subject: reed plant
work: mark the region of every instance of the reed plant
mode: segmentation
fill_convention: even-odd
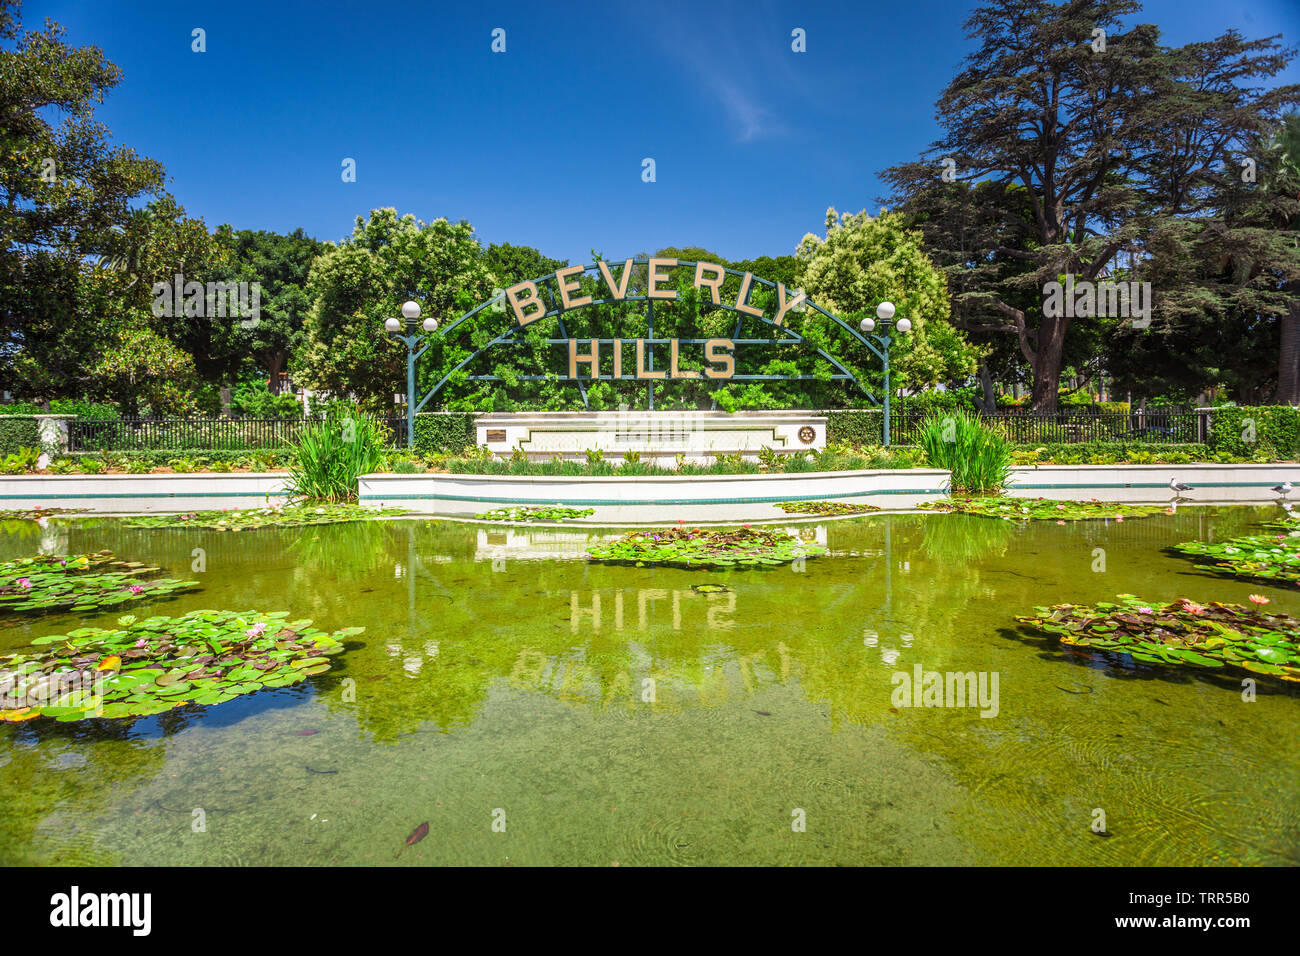
[[[352,500],[357,497],[359,476],[378,470],[385,460],[385,450],[390,439],[388,427],[372,418],[360,415],[347,414],[336,418],[311,423],[304,428],[294,446],[294,457],[289,467],[288,488],[292,495],[308,499],[334,502]]]
[[[918,443],[924,451],[929,465],[951,471],[949,493],[970,494],[995,494],[1008,482],[1012,468],[1011,446],[1003,435],[984,425],[976,415],[963,411],[954,411],[929,416],[921,424]]]

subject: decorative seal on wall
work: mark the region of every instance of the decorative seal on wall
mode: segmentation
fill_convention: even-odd
[[[805,444],[812,444],[815,438],[815,430],[810,426],[805,425],[799,430],[798,435],[799,439]]]

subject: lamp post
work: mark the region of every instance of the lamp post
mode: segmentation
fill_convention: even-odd
[[[890,443],[890,401],[891,397],[890,376],[890,344],[892,340],[889,331],[890,321],[900,334],[907,334],[912,329],[912,321],[906,318],[894,319],[896,309],[893,303],[884,300],[877,307],[876,314],[882,326],[882,334],[875,334],[876,320],[869,317],[862,319],[860,326],[861,331],[876,340],[882,346],[884,377],[884,398],[883,445],[887,447]]]
[[[406,345],[407,355],[406,425],[408,449],[414,447],[414,414],[422,402],[417,402],[415,374],[416,362],[432,344],[431,340],[424,340],[424,336],[417,333],[417,325],[421,312],[420,305],[411,299],[401,306],[402,320],[395,317],[385,320],[385,328],[388,334]],[[437,319],[430,317],[423,320],[422,327],[426,333],[433,333],[438,327]],[[401,334],[404,325],[406,334]]]

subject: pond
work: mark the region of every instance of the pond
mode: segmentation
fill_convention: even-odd
[[[1222,506],[1128,521],[1018,524],[964,515],[880,515],[799,525],[830,550],[799,569],[708,571],[590,564],[583,549],[620,533],[614,529],[528,528],[401,520],[232,533],[122,529],[106,519],[4,524],[0,557],[107,550],[201,582],[203,589],[130,607],[139,617],[205,608],[288,610],[326,630],[365,626],[331,670],[299,685],[136,720],[0,725],[0,863],[11,865],[849,864],[1294,865],[1300,862],[1300,692],[1262,679],[1254,702],[1243,701],[1240,677],[1092,661],[1018,629],[1013,618],[1045,603],[1106,601],[1118,594],[1244,603],[1249,593],[1268,595],[1276,610],[1300,615],[1300,591],[1206,575],[1162,549],[1186,539],[1220,540],[1276,515],[1276,509]],[[997,674],[997,713],[977,707],[894,707],[895,674],[928,671]],[[0,629],[0,651],[83,623],[68,614],[25,619]],[[423,822],[429,836],[397,854]],[[1095,810],[1105,811],[1105,835],[1092,831]],[[106,627],[118,610],[83,619]],[[198,548],[207,570],[189,573]]]

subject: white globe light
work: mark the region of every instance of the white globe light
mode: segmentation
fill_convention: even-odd
[[[402,324],[400,320],[396,318],[390,318],[384,321],[385,327],[388,332],[393,333],[399,332]]]
[[[897,330],[901,333],[906,333],[910,331],[912,327],[912,321],[906,318],[900,318],[896,324]]]
[[[875,327],[875,320],[869,317],[861,319],[860,326],[861,331],[865,333],[869,333],[873,331]]]
[[[431,317],[425,319],[422,324],[425,331],[432,333],[438,328],[438,319]]]
[[[401,306],[401,312],[404,318],[411,320],[418,318],[421,312],[420,305],[413,300],[409,300]]]
[[[894,304],[888,301],[883,301],[878,306],[876,312],[877,317],[883,321],[889,321],[894,315],[896,310]]]

